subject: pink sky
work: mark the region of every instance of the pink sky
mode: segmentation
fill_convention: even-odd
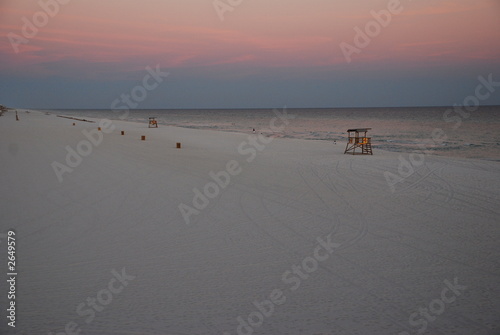
[[[108,107],[114,96],[143,78],[145,67],[159,65],[172,73],[172,80],[144,102],[142,107],[159,108],[176,106],[184,108],[203,107],[301,106],[364,106],[449,105],[462,101],[477,84],[478,76],[492,74],[500,80],[500,37],[500,0],[400,0],[401,13],[391,15],[391,22],[371,38],[370,44],[351,55],[349,64],[340,46],[343,42],[354,46],[356,26],[365,31],[366,25],[375,22],[371,12],[387,11],[392,0],[241,0],[241,4],[226,12],[222,21],[213,5],[214,1],[228,2],[230,0],[0,0],[0,103],[28,106]],[[22,36],[23,20],[44,19],[41,4],[53,4],[60,1],[69,3],[59,6],[57,14],[49,18],[46,25],[41,24],[35,36],[28,38],[16,54],[8,38],[9,33]],[[500,103],[500,97],[496,96],[485,103]]]
[[[1,1],[0,50],[4,58],[1,67],[24,71],[44,73],[58,70],[44,68],[38,64],[58,62],[105,63],[122,64],[125,69],[136,66],[142,68],[144,64],[161,63],[168,67],[177,67],[234,63],[264,66],[309,66],[346,64],[338,44],[342,42],[353,44],[355,26],[362,27],[372,19],[371,10],[379,11],[387,8],[387,1],[353,1],[323,0],[307,1],[288,0],[284,1],[247,0],[230,12],[226,12],[224,22],[220,21],[211,1],[201,0],[179,1],[150,0],[140,1],[112,0],[105,1],[95,0],[73,1],[61,6],[59,12],[25,45],[21,45],[19,54],[15,54],[6,36],[10,31],[21,35],[22,17],[30,19],[41,9],[37,2],[12,1]],[[392,21],[354,60],[360,63],[392,62],[403,63],[426,60],[435,63],[466,63],[477,60],[496,60],[500,58],[500,4],[493,0],[431,0],[402,1],[403,13],[393,16]]]

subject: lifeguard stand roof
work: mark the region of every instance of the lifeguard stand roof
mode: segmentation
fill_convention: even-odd
[[[373,128],[360,128],[356,129],[348,129],[347,132],[365,132],[372,129]]]

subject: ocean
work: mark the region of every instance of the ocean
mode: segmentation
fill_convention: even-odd
[[[500,161],[500,106],[483,106],[474,111],[468,111],[461,107],[455,109],[450,107],[354,108],[330,108],[312,109],[276,108],[281,114],[285,109],[287,114],[294,117],[281,132],[273,132],[270,128],[270,122],[275,116],[273,109],[156,109],[123,111],[119,112],[108,110],[79,110],[73,109],[43,110],[43,112],[78,117],[103,118],[136,122],[147,124],[149,117],[155,117],[160,127],[163,125],[219,131],[238,132],[252,134],[254,128],[256,133],[262,133],[268,136],[332,142],[332,145],[346,145],[347,129],[356,128],[373,128],[367,133],[372,140],[375,155],[377,149],[399,152],[423,152],[439,155]]]

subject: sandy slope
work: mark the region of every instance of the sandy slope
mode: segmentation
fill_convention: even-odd
[[[18,238],[17,328],[9,327],[2,311],[0,334],[35,334],[62,333],[67,325],[79,328],[81,334],[306,334],[417,334],[419,330],[432,334],[500,334],[500,233],[499,214],[500,164],[493,162],[425,156],[425,163],[391,192],[383,172],[398,173],[399,154],[375,150],[374,157],[342,155],[344,146],[325,142],[277,139],[268,144],[249,162],[250,154],[238,154],[239,145],[248,140],[248,135],[165,127],[150,130],[140,123],[112,122],[117,130],[106,135],[87,157],[59,182],[51,164],[55,161],[65,164],[66,146],[74,148],[84,139],[83,130],[94,130],[98,124],[78,122],[36,112],[21,114],[18,123],[11,111],[0,118],[0,234],[14,227]],[[186,224],[179,209],[180,204],[193,206],[194,188],[201,189],[212,180],[208,173],[226,170],[226,163],[235,160],[242,172],[231,176],[229,184]],[[3,311],[7,288],[2,279],[0,286]],[[0,240],[3,263],[6,255],[6,240]],[[129,279],[115,280],[123,268]],[[264,305],[263,314],[257,314],[256,301]],[[92,310],[86,298],[98,298]],[[175,142],[182,142],[182,150],[175,149]],[[139,141],[140,135],[147,135],[147,141]]]

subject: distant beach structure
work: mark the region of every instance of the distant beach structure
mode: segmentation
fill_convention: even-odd
[[[371,130],[371,128],[361,128],[357,129],[347,129],[348,135],[348,140],[344,154],[349,153],[353,154],[353,155],[357,154],[366,155],[373,155],[371,143],[371,138],[366,135],[368,130]],[[361,149],[361,152],[356,153],[356,149]],[[362,134],[362,136],[359,135]]]
[[[158,124],[155,117],[149,117],[149,123],[148,128],[158,128]]]

